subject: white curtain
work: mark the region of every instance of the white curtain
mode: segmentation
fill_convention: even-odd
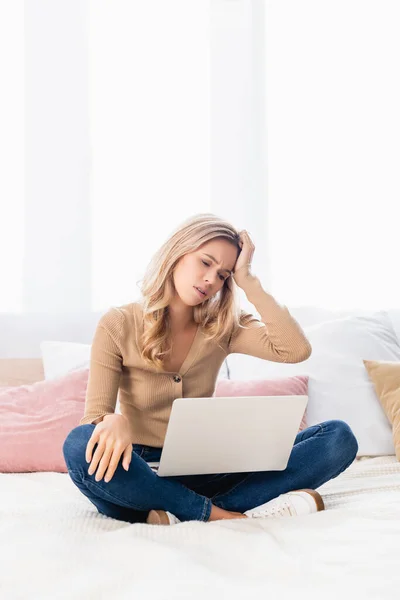
[[[269,0],[266,7],[265,29],[268,191],[268,230],[271,288],[290,305],[315,305],[333,308],[381,308],[400,307],[399,259],[400,209],[400,1],[391,0]]]
[[[0,2],[1,118],[0,237],[2,283],[0,313],[50,313],[95,312],[133,300],[138,294],[137,283],[156,248],[180,222],[192,214],[211,211],[250,231],[256,244],[255,270],[266,288],[287,306],[316,305],[337,308],[400,307],[398,278],[400,118],[400,40],[400,4],[395,0],[236,0],[151,0],[34,0],[4,0]]]
[[[91,129],[92,174],[91,179],[92,239],[92,306],[100,311],[106,304],[129,302],[139,292],[135,282],[143,276],[145,264],[174,227],[184,219],[197,212],[210,212],[209,175],[209,6],[205,1],[101,2],[90,0],[89,5],[89,110]]]
[[[23,0],[15,0],[11,3],[3,0],[0,3],[0,268],[1,283],[0,288],[0,312],[10,312],[22,310],[21,304],[23,284],[24,224],[24,25],[23,21],[24,9]]]
[[[266,284],[265,224],[262,152],[259,141],[264,129],[264,106],[254,104],[256,86],[265,78],[258,65],[255,72],[255,46],[259,42],[262,8],[261,3],[194,0],[160,0],[145,2],[126,0],[121,2],[90,0],[88,7],[89,89],[89,106],[91,141],[92,273],[92,306],[100,311],[108,304],[128,303],[137,291],[136,282],[144,273],[145,266],[162,241],[184,219],[198,212],[213,212],[230,220],[237,226],[250,230],[259,246],[255,266]]]

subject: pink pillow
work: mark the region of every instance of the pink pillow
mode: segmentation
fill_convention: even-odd
[[[56,379],[42,381],[32,384],[0,389],[0,472],[7,473],[47,471],[66,473],[67,469],[62,450],[63,443],[69,432],[78,425],[84,413],[85,400],[89,368],[74,371]]]
[[[291,376],[293,377],[276,379],[243,381],[237,380],[230,380],[220,379],[217,383],[214,395],[216,397],[227,396],[225,397],[244,396],[259,396],[308,395],[308,376]],[[300,425],[299,432],[307,428],[306,411],[305,411]]]

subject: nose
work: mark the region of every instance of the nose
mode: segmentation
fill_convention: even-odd
[[[207,285],[211,288],[214,286],[215,282],[215,280],[214,282],[216,276],[214,277],[210,276],[204,280]]]

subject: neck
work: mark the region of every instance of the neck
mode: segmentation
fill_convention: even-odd
[[[193,311],[193,307],[185,305],[179,298],[179,301],[175,301],[171,303],[168,307],[169,320],[172,333],[185,331],[191,329],[194,325],[198,326],[197,325],[194,320]]]

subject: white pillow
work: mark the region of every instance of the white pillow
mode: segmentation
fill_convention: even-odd
[[[309,401],[307,409],[307,422],[309,426],[332,419],[340,419],[348,423],[356,437],[359,445],[358,456],[369,455],[394,455],[395,451],[391,426],[377,397],[374,386],[370,379],[362,361],[356,358],[346,356],[342,361],[338,361],[336,356],[328,355],[319,356],[308,369],[309,378],[308,389]]]
[[[400,345],[387,313],[383,311],[367,315],[343,318],[319,324],[303,329],[312,346],[312,355],[305,361],[296,364],[276,363],[239,354],[229,355],[227,360],[231,379],[261,379],[267,377],[283,377],[300,374],[309,375],[307,422],[311,425],[331,419],[341,419],[349,424],[357,438],[359,445],[358,455],[380,455],[395,454],[390,424],[381,406],[362,360],[400,360]]]
[[[316,306],[302,306],[298,307],[287,307],[291,315],[296,319],[303,329],[312,326],[326,322],[345,318],[346,317],[371,315],[373,313],[377,312],[376,310],[360,309],[344,309],[336,310],[324,308]]]
[[[366,315],[349,317],[312,326],[307,329],[306,335],[317,352],[327,349],[330,353],[356,357],[360,359],[375,360],[396,360],[400,358],[400,346],[390,318],[386,311],[381,311]]]
[[[47,341],[43,341],[40,345],[44,371],[45,380],[53,379],[66,374],[71,371],[81,368],[89,367],[90,361],[91,345],[69,342]]]
[[[269,375],[273,376],[278,375],[288,376],[303,373],[305,368],[312,364],[318,355],[327,354],[333,357],[352,356],[360,359],[375,360],[398,360],[400,353],[400,342],[393,328],[392,322],[386,311],[379,311],[367,315],[347,317],[324,322],[308,327],[303,327],[304,332],[312,347],[312,353],[308,360],[298,363],[282,363],[270,361],[243,354],[231,354],[226,358],[231,379],[261,379]]]
[[[393,309],[388,311],[389,318],[391,319],[391,322],[400,344],[400,309]]]

